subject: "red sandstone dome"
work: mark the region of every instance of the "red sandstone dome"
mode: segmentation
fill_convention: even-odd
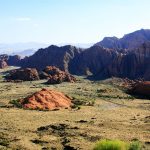
[[[48,110],[52,110],[64,108],[71,108],[73,105],[70,98],[64,95],[63,93],[52,90],[44,89],[40,90],[42,91],[37,92],[32,95],[25,98],[21,100],[20,101],[19,103],[21,104],[23,108],[31,109]]]

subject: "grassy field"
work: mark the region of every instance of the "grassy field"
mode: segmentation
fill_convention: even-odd
[[[143,149],[147,150],[150,149],[150,100],[142,99],[136,99],[132,96],[125,93],[120,87],[122,80],[114,78],[101,81],[90,81],[81,77],[77,77],[78,81],[75,83],[64,83],[57,85],[46,85],[44,80],[29,82],[14,83],[4,82],[3,76],[7,70],[0,70],[0,150],[10,149],[11,150],[55,150],[72,149],[91,150],[97,140],[106,139],[117,139],[129,142],[135,140],[139,140],[143,145]],[[13,106],[10,102],[27,96],[43,88],[54,89],[62,92],[73,98],[73,100],[78,106],[77,108],[70,110],[46,111],[25,110],[13,107]]]

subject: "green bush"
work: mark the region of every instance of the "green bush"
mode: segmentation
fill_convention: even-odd
[[[141,145],[139,141],[133,141],[129,146],[129,150],[141,150]]]
[[[129,144],[119,140],[100,140],[102,141],[98,141],[95,146],[93,150],[141,150],[141,146],[142,147],[139,141],[133,141],[133,142]]]
[[[22,108],[22,106],[19,101],[20,100],[13,100],[8,103],[15,105],[13,106],[15,106],[19,108]]]
[[[93,150],[128,150],[128,144],[122,141],[118,140],[102,140],[98,142],[97,142]]]

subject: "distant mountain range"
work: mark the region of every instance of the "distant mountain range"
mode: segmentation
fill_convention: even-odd
[[[20,58],[24,58],[24,57],[33,55],[37,50],[33,49],[29,49],[21,51],[11,53],[10,55],[18,55],[22,57]]]
[[[0,43],[0,54],[14,54],[19,53],[23,51],[31,49],[35,51],[39,49],[40,48],[44,48],[48,46],[48,44],[40,43],[32,42],[28,42],[30,43],[21,43],[7,44]]]
[[[126,35],[123,38],[119,39],[115,37],[109,38],[104,38],[104,40],[93,45],[92,47],[85,49],[69,45],[59,47],[59,46],[52,45],[46,48],[42,48],[37,51],[31,56],[21,59],[18,57],[12,58],[10,62],[8,57],[9,65],[14,65],[13,61],[14,59],[16,64],[24,68],[27,67],[34,67],[40,70],[44,69],[46,66],[50,65],[58,67],[62,70],[78,75],[86,75],[91,77],[94,79],[102,79],[112,77],[112,76],[125,78],[127,77],[131,79],[143,78],[146,80],[150,80],[150,30],[146,30],[142,29]],[[17,62],[16,58],[19,58]]]

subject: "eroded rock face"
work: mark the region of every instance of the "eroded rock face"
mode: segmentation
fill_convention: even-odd
[[[96,45],[101,46],[106,48],[117,49],[133,49],[138,47],[145,42],[146,42],[150,41],[150,30],[142,29],[125,35],[121,38],[119,39],[116,37],[106,37],[101,41],[97,43],[96,44]]]
[[[4,69],[4,68],[8,67],[7,62],[4,60],[0,60],[0,69]]]
[[[123,78],[127,77],[131,79],[144,78],[146,80],[150,80],[149,70],[150,62],[150,42],[145,42],[147,43],[144,43],[137,48],[133,50],[129,50],[128,53],[118,53],[117,57],[113,60],[111,64],[108,66],[107,71],[110,75],[110,76],[123,77]]]
[[[71,108],[73,105],[70,98],[69,98],[63,94],[63,93],[52,90],[42,89],[41,91],[37,92],[32,95],[25,98],[19,101],[19,102],[22,106],[24,108],[30,109],[51,110],[59,109],[64,108]]]
[[[17,55],[13,55],[15,56],[8,56],[7,62],[9,66],[20,66],[21,58],[21,56]]]
[[[7,76],[6,77],[7,80],[15,80],[30,81],[39,80],[39,75],[36,69],[34,68],[27,68],[25,69],[18,69],[11,71],[9,75]]]
[[[48,66],[43,70],[43,74],[42,72],[41,77],[46,77],[47,80],[48,78],[48,82],[46,83],[51,84],[58,84],[64,82],[74,82],[76,81],[75,77],[74,77],[70,74],[66,72],[62,71],[58,68],[54,66]]]
[[[2,54],[4,55],[0,55],[0,60],[4,60],[8,65],[9,66],[20,66],[21,58],[19,55],[10,56],[6,54]]]
[[[98,46],[94,46],[84,51],[79,55],[74,58],[74,59],[70,64],[69,70],[74,74],[81,75],[91,75],[95,76],[99,74],[100,75],[107,77],[109,75],[106,73],[104,73],[105,68],[107,68],[112,62],[114,58],[116,58],[117,53],[114,51],[110,49],[106,49],[102,47]]]
[[[4,54],[5,55],[0,55],[0,69],[4,69],[4,68],[8,67],[7,61],[8,57],[8,56]]]
[[[82,51],[82,49],[74,47],[75,46],[68,45],[60,47],[53,45],[52,45],[47,48],[43,49],[39,49],[35,54],[29,57],[27,57],[21,61],[21,66],[25,68],[25,67],[29,67],[36,68],[39,70],[43,70],[46,66],[55,66],[59,68],[64,71],[69,72],[68,69],[70,61],[77,55]]]

